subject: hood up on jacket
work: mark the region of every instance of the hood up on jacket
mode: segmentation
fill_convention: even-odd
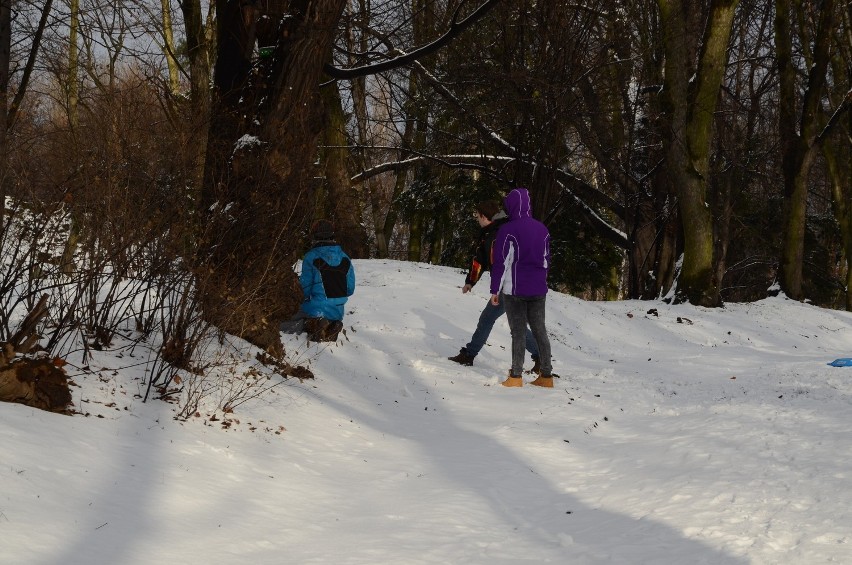
[[[528,190],[524,188],[517,188],[509,192],[503,201],[505,210],[506,210],[510,219],[513,220],[528,217],[532,217],[531,210],[531,202]]]
[[[492,254],[491,293],[530,297],[547,295],[547,277],[550,264],[550,233],[544,224],[532,217],[529,191],[523,188],[518,188],[511,191],[504,199],[504,205],[511,218],[500,226],[495,237]]]

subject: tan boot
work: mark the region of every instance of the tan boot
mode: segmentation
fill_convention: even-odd
[[[516,377],[511,375],[511,372],[505,381],[504,380],[501,384],[506,387],[523,387],[523,381],[522,377]]]
[[[552,375],[545,376],[541,375],[529,384],[536,386],[548,388],[553,388],[553,379]]]

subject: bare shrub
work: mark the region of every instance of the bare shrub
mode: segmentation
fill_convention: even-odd
[[[38,326],[39,346],[48,358],[80,358],[83,373],[95,352],[109,350],[118,334],[151,352],[145,364],[144,401],[155,398],[176,402],[176,417],[186,419],[205,406],[228,411],[280,384],[285,376],[311,377],[309,370],[289,364],[282,356],[246,362],[255,350],[244,342],[229,338],[202,316],[203,288],[216,288],[217,281],[209,268],[209,257],[199,258],[198,241],[214,241],[221,234],[199,219],[196,155],[192,126],[181,121],[172,104],[164,100],[144,75],[129,67],[107,81],[83,89],[78,122],[72,127],[67,120],[68,112],[48,107],[38,119],[26,123],[31,142],[15,155],[16,174],[0,236],[0,341],[6,339],[42,294],[48,294],[48,311]],[[251,300],[256,292],[250,287],[231,291],[238,300]],[[290,245],[283,237],[272,245]]]

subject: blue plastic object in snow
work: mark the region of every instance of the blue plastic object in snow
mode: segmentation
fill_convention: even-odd
[[[827,365],[838,367],[845,367],[852,366],[852,358],[839,358],[831,362]]]

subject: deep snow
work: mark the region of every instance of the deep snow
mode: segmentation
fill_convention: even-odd
[[[305,345],[304,337],[285,336],[288,351],[309,363],[316,380],[270,378],[271,391],[225,415],[206,405],[186,423],[173,420],[177,406],[159,401],[141,402],[143,372],[151,357],[140,347],[96,354],[89,374],[73,369],[81,363],[70,358],[76,408],[87,415],[68,417],[0,403],[0,563],[7,564],[454,564],[566,563],[577,564],[783,564],[852,563],[852,492],[849,463],[852,458],[852,369],[827,366],[834,358],[852,355],[852,315],[777,298],[715,310],[653,302],[588,302],[550,292],[547,309],[557,382],[555,389],[498,387],[509,366],[509,331],[503,317],[473,367],[462,367],[446,360],[468,341],[488,294],[486,278],[467,296],[460,292],[465,277],[459,270],[405,262],[355,261],[359,288],[347,306],[346,335],[335,345]],[[246,346],[234,343],[246,360],[222,370],[240,373],[257,366]]]

